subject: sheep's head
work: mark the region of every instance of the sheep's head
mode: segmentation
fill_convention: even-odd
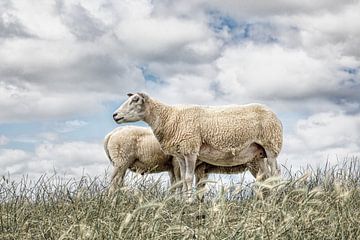
[[[128,94],[127,94],[129,98],[114,112],[113,117],[116,123],[121,124],[119,123],[133,122],[143,120],[145,113],[145,102],[148,97],[146,94],[140,93],[138,93],[134,94],[130,93]]]

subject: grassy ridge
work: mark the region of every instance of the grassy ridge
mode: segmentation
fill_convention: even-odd
[[[233,184],[210,189],[206,194],[204,203],[186,203],[168,192],[161,182],[150,178],[131,180],[127,187],[121,188],[113,198],[108,197],[106,191],[107,182],[105,180],[84,178],[79,181],[71,180],[63,183],[59,178],[40,178],[35,184],[25,180],[18,182],[10,182],[4,178],[0,181],[0,239],[356,239],[360,234],[360,166],[356,159],[340,166],[323,169],[309,169],[292,176],[287,172],[287,180],[271,179],[258,185]],[[267,196],[262,196],[265,191]]]

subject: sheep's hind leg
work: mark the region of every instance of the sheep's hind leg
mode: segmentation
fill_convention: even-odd
[[[276,155],[270,151],[266,151],[267,161],[270,168],[270,176],[280,176],[281,172],[281,171],[277,162]]]
[[[259,169],[256,174],[256,179],[257,181],[261,181],[267,179],[269,176],[269,169],[267,164],[266,163],[264,158],[262,158],[258,160],[259,168]]]
[[[276,158],[267,158],[269,166],[270,166],[271,176],[279,176],[281,173],[281,171],[277,163],[277,162]]]

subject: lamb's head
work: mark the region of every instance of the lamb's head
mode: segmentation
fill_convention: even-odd
[[[148,98],[147,94],[142,93],[138,93],[134,94],[130,93],[128,94],[127,94],[129,98],[115,111],[113,115],[113,119],[119,124],[122,123],[140,121],[144,119],[145,111],[145,103]]]

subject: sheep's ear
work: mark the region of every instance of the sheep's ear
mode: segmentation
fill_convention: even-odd
[[[130,97],[135,94],[131,93],[127,93],[127,96]]]
[[[149,98],[147,94],[143,93],[136,93],[140,96],[145,100],[147,100]]]

